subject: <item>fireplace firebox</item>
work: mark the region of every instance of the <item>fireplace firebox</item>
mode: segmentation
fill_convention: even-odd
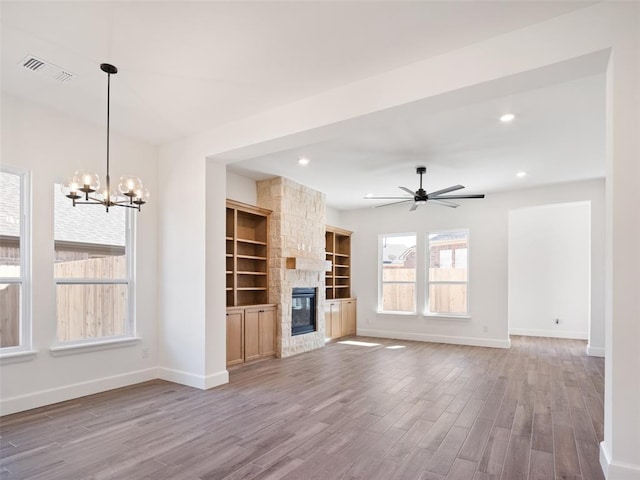
[[[316,331],[316,298],[317,292],[315,288],[292,288],[292,321],[291,334],[292,336],[304,334]]]

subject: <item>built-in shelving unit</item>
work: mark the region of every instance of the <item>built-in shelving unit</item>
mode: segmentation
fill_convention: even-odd
[[[268,255],[269,217],[271,211],[227,199],[226,220],[226,281],[227,307],[268,304]]]
[[[352,232],[347,230],[341,229],[336,227],[326,226],[325,241],[325,251],[326,259],[332,263],[331,270],[327,271],[325,276],[326,288],[326,300],[349,298],[351,297],[351,238]]]

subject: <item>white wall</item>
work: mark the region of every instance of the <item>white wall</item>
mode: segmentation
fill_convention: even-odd
[[[38,352],[35,358],[16,363],[2,362],[0,380],[0,396],[2,415],[154,378],[158,357],[157,338],[157,305],[156,300],[158,191],[157,186],[156,147],[128,139],[111,131],[111,172],[113,177],[132,172],[141,178],[152,194],[151,200],[137,215],[137,265],[136,308],[137,332],[142,340],[133,346],[55,357],[50,354],[49,347],[56,341],[56,299],[53,278],[53,184],[82,168],[94,170],[103,176],[106,168],[105,129],[70,119],[51,110],[33,106],[13,97],[2,96],[2,163],[30,170],[32,178],[32,208],[33,346]],[[142,358],[141,347],[149,347],[149,358]]]
[[[510,334],[566,338],[587,339],[589,334],[590,304],[590,270],[591,252],[590,203],[577,202],[566,204],[558,204],[516,209],[509,212],[508,232],[508,307],[509,329]]]
[[[455,210],[435,205],[427,205],[410,213],[406,205],[372,209],[362,209],[342,212],[346,227],[354,232],[352,239],[352,291],[358,299],[358,333],[365,335],[501,347],[508,347],[507,284],[508,260],[508,213],[511,209],[551,202],[557,203],[580,201],[590,201],[598,207],[592,211],[594,228],[603,235],[604,181],[599,180],[496,194],[488,194],[485,199],[461,201],[461,206]],[[393,315],[377,313],[378,235],[385,233],[418,232],[418,241],[424,251],[426,231],[443,229],[470,228],[469,260],[470,264],[470,319],[457,319],[416,315]],[[603,278],[595,278],[592,295],[600,305],[604,304]],[[604,241],[594,242],[594,256],[604,258]],[[418,281],[425,285],[424,255],[419,263]],[[425,295],[419,290],[418,307],[424,305]],[[601,314],[593,318],[602,325],[605,317]],[[604,345],[604,338],[598,338],[599,345]],[[604,274],[601,268],[597,274]]]
[[[226,198],[230,199],[251,205],[257,205],[257,196],[256,181],[250,178],[236,174],[227,170],[226,173]]]
[[[326,207],[326,224],[332,226],[342,228],[346,228],[344,225],[344,219],[343,221],[342,211],[330,207]]]

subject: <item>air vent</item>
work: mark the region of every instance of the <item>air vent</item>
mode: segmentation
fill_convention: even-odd
[[[64,83],[73,79],[78,76],[68,71],[51,63],[31,55],[28,55],[20,61],[19,65],[33,72],[35,72],[49,79],[60,83]]]

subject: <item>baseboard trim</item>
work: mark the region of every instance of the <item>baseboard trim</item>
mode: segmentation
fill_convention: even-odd
[[[544,330],[522,329],[510,329],[510,335],[532,336],[537,337],[543,337],[558,338],[571,339],[588,340],[588,333],[584,332],[566,331]]]
[[[605,356],[605,349],[601,347],[593,347],[589,345],[587,345],[586,350],[587,355],[596,357],[600,357],[604,358]]]
[[[604,441],[600,443],[600,464],[603,471],[604,475],[607,480],[640,480],[640,466],[615,462],[612,463],[610,453]]]
[[[158,378],[172,382],[204,390],[228,383],[228,372],[226,370],[209,375],[206,376],[178,370],[161,367],[158,370]]]
[[[158,378],[156,367],[148,369],[141,370],[94,380],[67,385],[51,389],[43,390],[28,394],[11,397],[0,400],[0,415],[6,415],[53,404],[106,391],[152,380]]]
[[[496,348],[511,348],[511,341],[508,339],[494,339],[486,338],[464,337],[426,334],[376,330],[358,328],[357,334],[363,336],[407,340],[421,341],[426,342],[452,344],[472,346],[476,346]]]

